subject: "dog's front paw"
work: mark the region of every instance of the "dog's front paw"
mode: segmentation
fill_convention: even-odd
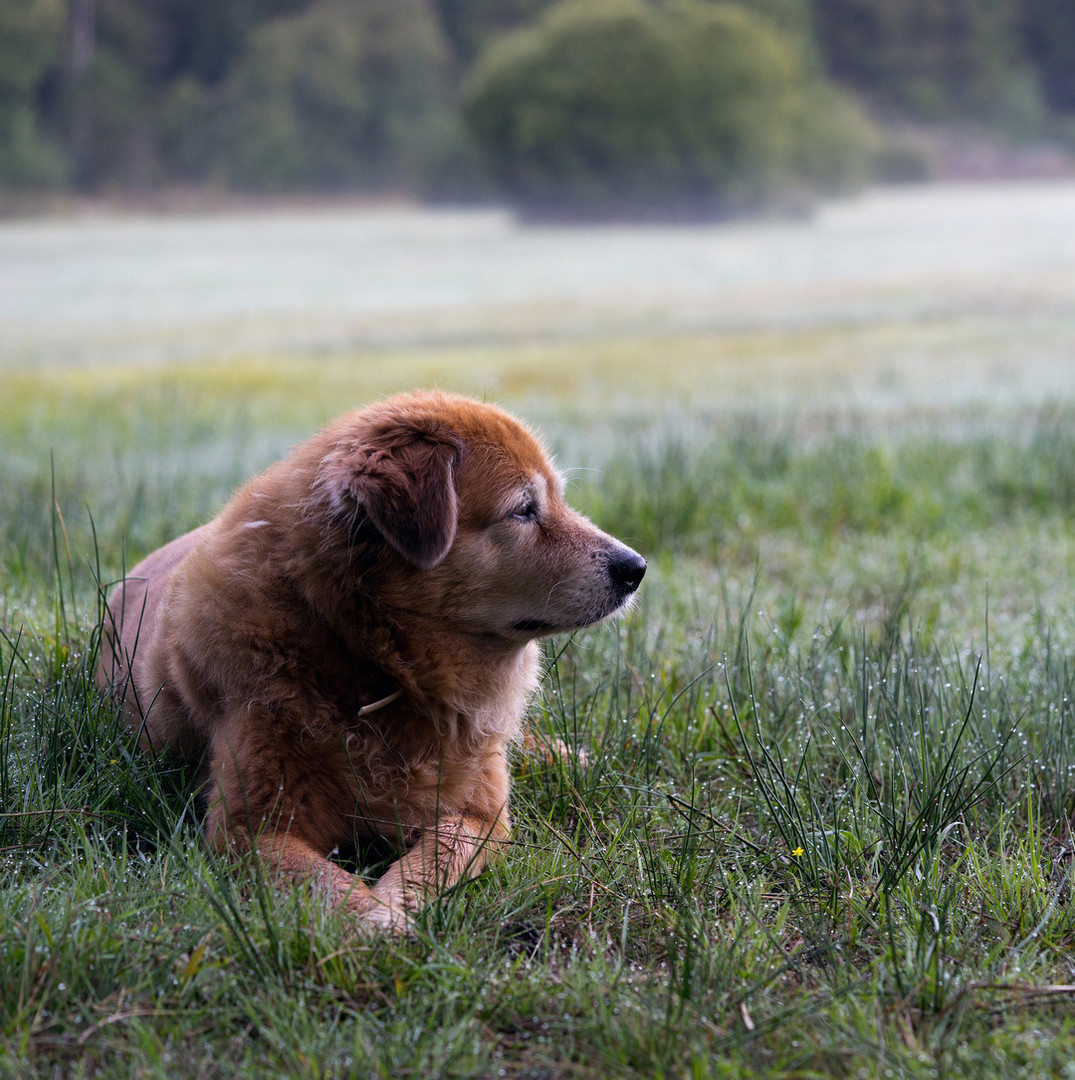
[[[367,927],[399,935],[409,933],[414,927],[414,914],[399,904],[386,901],[373,897],[361,914],[361,922]]]

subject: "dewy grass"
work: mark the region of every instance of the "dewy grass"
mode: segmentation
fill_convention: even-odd
[[[233,484],[312,428],[270,401],[239,407],[189,392],[180,409],[123,410],[103,429],[83,414],[24,416],[22,446],[0,493],[0,1076],[550,1076],[1062,1076],[1075,1050],[1071,816],[1075,802],[1073,715],[1075,630],[1071,412],[909,417],[872,426],[861,417],[751,414],[613,417],[585,434],[551,414],[547,434],[572,472],[572,500],[651,557],[639,609],[622,622],[551,643],[543,692],[531,711],[538,752],[517,751],[513,841],[500,863],[431,906],[405,941],[358,936],[309,889],[281,890],[254,867],[222,865],[201,846],[194,778],[147,761],[93,685],[100,589],[148,549],[214,513]],[[52,443],[56,468],[34,460],[26,447]]]

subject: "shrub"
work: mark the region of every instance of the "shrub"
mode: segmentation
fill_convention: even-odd
[[[880,136],[864,112],[850,95],[832,84],[821,80],[813,80],[800,91],[796,98],[796,121],[790,173],[812,188],[824,191],[842,190],[863,184],[875,171],[882,144]]]
[[[851,175],[865,151],[862,133],[868,124],[859,114],[846,135],[826,128],[823,134],[840,165],[832,169],[815,160],[801,142],[805,96],[836,93],[811,73],[794,41],[763,18],[735,4],[674,0],[659,7],[637,0],[568,0],[551,8],[536,25],[505,38],[483,54],[467,78],[463,93],[463,115],[495,178],[505,191],[532,209],[591,213],[712,214],[753,205],[773,196],[798,170],[800,179],[824,183]],[[841,102],[844,119],[851,107]],[[804,125],[818,134],[818,123]]]

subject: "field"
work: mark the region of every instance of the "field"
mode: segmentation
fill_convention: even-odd
[[[155,217],[101,213],[0,227],[0,1077],[851,1077],[1075,1077],[1075,909],[1072,892],[1075,773],[1075,186],[883,190],[810,219],[695,228],[522,229],[497,212],[323,207]],[[561,738],[589,758],[551,763],[517,754],[513,848],[491,871],[430,907],[409,939],[358,938],[310,892],[280,892],[255,869],[222,867],[198,843],[199,806],[187,778],[144,761],[92,686],[99,590],[150,549],[214,514],[233,487],[339,411],[398,388],[434,384],[491,397],[539,426],[568,476],[572,502],[651,560],[638,610],[618,623],[549,643],[545,686],[530,715],[538,740]]]

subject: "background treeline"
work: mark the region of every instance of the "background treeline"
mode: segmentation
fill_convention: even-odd
[[[797,184],[805,189],[835,187],[863,176],[883,155],[874,122],[976,123],[1018,138],[1075,139],[1075,3],[1068,0],[624,0],[95,0],[0,0],[0,188],[130,191],[187,183],[239,191],[400,190],[435,196],[483,195],[497,189],[537,204],[642,204],[673,195],[688,206],[735,205]]]

